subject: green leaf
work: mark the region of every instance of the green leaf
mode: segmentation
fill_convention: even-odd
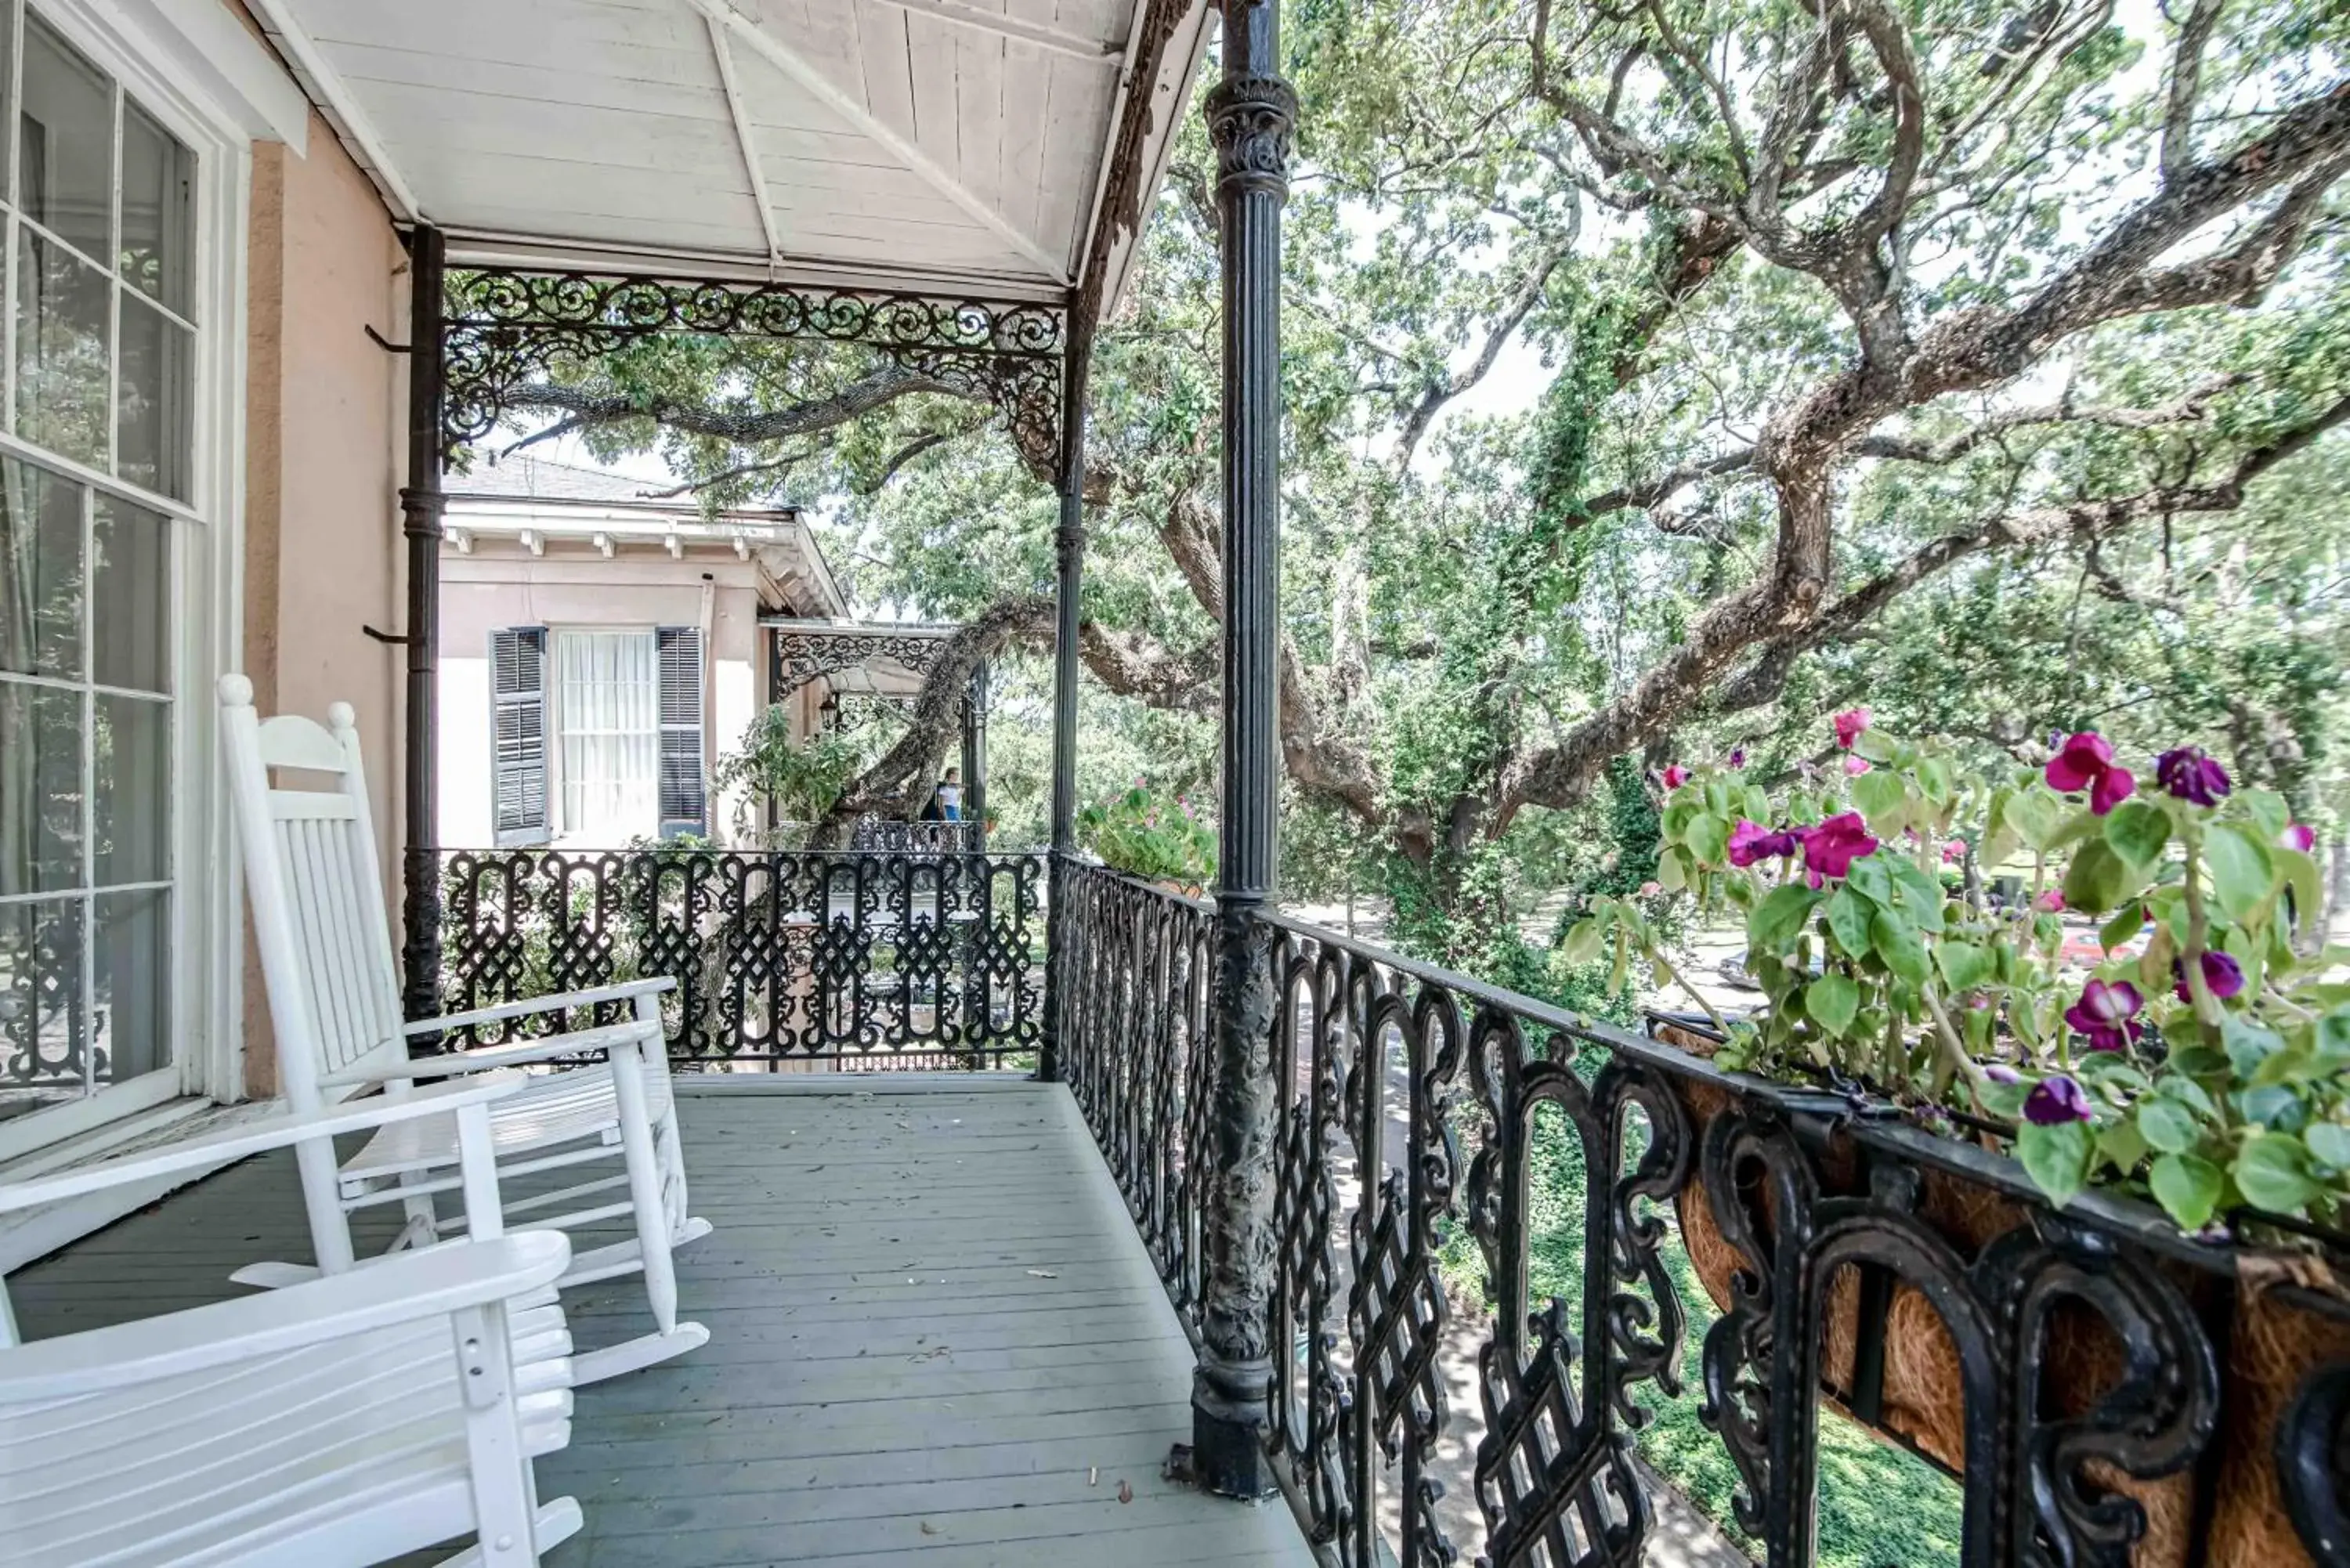
[[[2318,1163],[2337,1172],[2350,1170],[2350,1127],[2330,1122],[2317,1122],[2306,1127],[2302,1136],[2306,1148]]]
[[[2296,850],[2278,847],[2270,851],[2275,867],[2293,898],[2295,924],[2306,928],[2324,909],[2319,868],[2312,857]]]
[[[2171,822],[2167,811],[2146,801],[2134,799],[2123,802],[2105,819],[2104,835],[2106,842],[2126,861],[2142,872],[2150,871],[2161,858],[2170,836]]]
[[[1925,949],[1915,929],[1892,910],[1879,909],[1872,922],[1873,947],[1892,972],[1913,984],[1924,985],[1929,978],[1928,960]]]
[[[2223,1186],[2221,1170],[2209,1161],[2190,1153],[2166,1153],[2155,1160],[2149,1171],[2149,1185],[2156,1199],[2183,1230],[2198,1231],[2210,1222],[2219,1201]]]
[[[2297,1132],[2307,1120],[2307,1109],[2297,1089],[2284,1085],[2268,1085],[2242,1090],[2234,1097],[2244,1119],[2280,1132]]]
[[[2291,822],[2290,807],[2283,796],[2274,792],[2263,789],[2250,789],[2238,792],[2235,798],[2238,805],[2248,811],[2265,838],[2272,842],[2282,834]]]
[[[1981,1085],[1979,1091],[1984,1108],[1992,1115],[2012,1120],[2021,1117],[2022,1107],[2033,1086],[2030,1083],[2022,1082],[2012,1084],[1991,1082]]]
[[[1727,846],[1730,826],[1722,817],[1709,813],[1697,815],[1686,825],[1682,841],[1700,863],[1711,866],[1726,864]]]
[[[1577,921],[1569,931],[1563,946],[1563,955],[1566,963],[1575,967],[1588,963],[1598,956],[1609,923],[1606,916],[1593,915]]]
[[[1888,865],[1888,873],[1898,888],[1898,901],[1905,916],[1921,931],[1939,932],[1944,929],[1942,908],[1946,896],[1939,881],[1910,860],[1897,857]]]
[[[1946,941],[1938,945],[1935,957],[1950,992],[1953,993],[1963,992],[1981,984],[1991,977],[1995,968],[1995,960],[1989,950],[1970,943]]]
[[[1854,861],[1848,871],[1847,883],[1878,906],[1889,906],[1897,902],[1898,895],[1890,867],[1894,857],[1879,852]]]
[[[2148,1149],[2145,1140],[2135,1125],[2128,1121],[2117,1121],[2098,1130],[2095,1144],[2096,1156],[2122,1172],[2133,1171],[2146,1158]]]
[[[2136,1122],[2148,1147],[2167,1154],[2181,1153],[2193,1148],[2200,1140],[2202,1131],[2193,1113],[2174,1099],[2155,1095],[2140,1101],[2136,1107]]]
[[[2103,838],[2085,841],[2074,854],[2065,872],[2062,891],[2068,908],[2086,913],[2101,913],[2113,909],[2136,891],[2145,880]]]
[[[1936,806],[1947,806],[1952,798],[1953,789],[1950,768],[1947,760],[1939,757],[1926,757],[1919,760],[1916,770],[1921,792]]]
[[[2099,940],[2104,949],[2110,953],[2119,949],[2134,938],[2145,925],[2145,907],[2142,902],[2133,901],[2125,906],[2099,929]]]
[[[1749,944],[1762,949],[1776,949],[1790,940],[1802,928],[1812,909],[1820,901],[1821,895],[1802,883],[1787,883],[1774,889],[1756,908],[1748,920]]]
[[[1688,886],[1687,847],[1680,845],[1669,845],[1659,853],[1658,879],[1659,887],[1668,891],[1680,891]]]
[[[2285,1134],[2270,1133],[2256,1137],[2243,1146],[2229,1172],[2248,1202],[2258,1208],[2280,1214],[2295,1214],[2324,1190],[2310,1174],[2307,1154],[2300,1139]]]
[[[1889,771],[1878,771],[1859,776],[1852,782],[1851,794],[1855,805],[1880,834],[1898,832],[1905,818],[1908,797],[1907,784],[1899,775]]]
[[[1859,998],[1858,988],[1851,979],[1841,973],[1831,971],[1813,981],[1804,991],[1804,1006],[1809,1018],[1832,1035],[1841,1037],[1847,1032],[1857,1012]]]
[[[1659,816],[1659,832],[1667,843],[1681,842],[1685,836],[1687,826],[1693,818],[1703,814],[1703,803],[1695,792],[1676,792]]]
[[[2265,1060],[2283,1049],[2284,1042],[2279,1034],[2234,1014],[2228,1014],[2222,1022],[2222,1042],[2235,1076],[2248,1081],[2253,1078]]]
[[[2063,827],[2065,810],[2063,801],[2037,784],[2020,790],[2007,799],[2002,816],[2002,825],[2030,847],[2044,851]]]
[[[2087,1123],[2070,1121],[2054,1126],[2026,1123],[2018,1130],[2016,1155],[2043,1193],[2058,1208],[2068,1202],[2085,1185],[2095,1147],[2095,1133]]]
[[[1825,913],[1829,929],[1838,946],[1851,958],[1866,956],[1870,948],[1869,928],[1874,910],[1865,897],[1846,885],[1828,899]]]
[[[2203,1116],[2210,1117],[2218,1116],[2217,1106],[2209,1093],[2191,1077],[2181,1076],[2178,1071],[2167,1072],[2157,1086],[2158,1093],[2177,1100]],[[2190,1053],[2182,1052],[2173,1054],[2171,1067],[2183,1069],[2183,1059]],[[2227,1064],[2215,1054],[2206,1053],[2219,1062],[2220,1069],[2224,1070]]]
[[[1858,755],[1877,763],[1889,763],[1895,755],[1898,743],[1897,739],[1886,732],[1873,727],[1864,731],[1856,737],[1852,749]]]
[[[2232,919],[2248,919],[2272,891],[2275,876],[2268,847],[2233,824],[2221,824],[2211,828],[2205,837],[2204,855],[2216,899]]]

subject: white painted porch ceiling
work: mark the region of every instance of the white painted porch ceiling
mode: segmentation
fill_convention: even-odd
[[[343,105],[341,131],[395,201],[455,234],[619,247],[631,252],[953,280],[1063,286],[1079,267],[1139,0],[273,0],[313,54],[314,95]]]

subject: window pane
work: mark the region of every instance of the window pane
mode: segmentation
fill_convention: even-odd
[[[161,880],[169,875],[171,704],[151,700],[101,693],[96,697],[96,886]]]
[[[649,632],[564,632],[556,636],[563,832],[602,847],[621,847],[632,837],[659,833],[657,797],[659,722],[656,639]]]
[[[120,1083],[159,1069],[169,1064],[170,894],[155,891],[101,895],[94,900],[94,994],[91,1011],[96,1078],[100,1083]]]
[[[25,22],[25,57],[22,76],[23,100],[18,130],[18,199],[21,209],[91,257],[104,262],[110,257],[114,116],[111,81],[36,18],[29,14]]]
[[[71,900],[0,906],[0,1096],[14,1101],[27,1087],[80,1087],[87,1033],[82,1006],[82,901]]]
[[[101,495],[95,501],[92,653],[95,680],[103,684],[164,692],[170,680],[170,522],[161,514]]]
[[[47,449],[98,467],[105,466],[109,426],[109,286],[104,275],[78,261],[59,246],[19,224],[17,321],[17,434]]]
[[[118,390],[117,472],[121,479],[182,500],[189,495],[190,407],[188,395],[193,335],[132,295],[124,294],[121,307],[122,356]]]
[[[82,887],[81,692],[21,684],[0,679],[0,896]]]
[[[125,281],[182,315],[187,315],[192,234],[192,204],[195,162],[192,153],[126,96],[123,108],[123,159],[122,231],[120,266]]]
[[[25,463],[0,460],[0,670],[70,680],[81,675],[82,583],[80,487]]]

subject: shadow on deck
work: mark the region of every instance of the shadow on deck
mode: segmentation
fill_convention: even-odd
[[[913,1075],[686,1085],[683,1118],[693,1209],[717,1230],[679,1254],[682,1310],[713,1336],[699,1353],[579,1392],[571,1447],[539,1462],[542,1494],[579,1498],[587,1529],[548,1556],[549,1568],[694,1568],[815,1562],[838,1568],[903,1560],[919,1568],[1311,1565],[1313,1559],[1287,1510],[1212,1500],[1161,1479],[1168,1449],[1189,1439],[1191,1351],[1066,1090],[1013,1079]],[[238,1293],[225,1276],[247,1261],[309,1256],[290,1156],[237,1166],[11,1277],[28,1339],[171,1311]],[[644,1333],[650,1320],[632,1276],[569,1293],[565,1303],[582,1350]]]

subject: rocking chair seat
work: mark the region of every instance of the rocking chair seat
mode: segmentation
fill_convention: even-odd
[[[609,1145],[619,1141],[619,1111],[608,1065],[599,1063],[536,1076],[529,1086],[492,1106],[491,1116],[494,1151],[501,1160],[559,1145],[596,1137]],[[404,1174],[454,1168],[458,1156],[454,1119],[442,1116],[409,1120],[382,1127],[340,1168],[340,1180],[348,1197]],[[646,1079],[649,1116],[658,1123],[671,1111],[671,1089],[667,1074],[650,1074]]]

